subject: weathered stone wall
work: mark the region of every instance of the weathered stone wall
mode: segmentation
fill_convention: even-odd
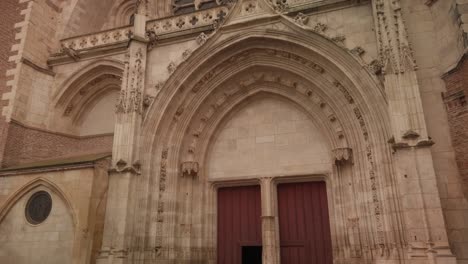
[[[0,223],[0,242],[2,245],[0,248],[0,262],[6,264],[51,263],[49,264],[72,263],[72,254],[73,242],[75,233],[73,220],[70,210],[61,198],[54,194],[53,190],[42,187],[39,187],[32,190],[21,198],[10,210],[7,215]],[[52,201],[52,209],[48,218],[42,223],[38,225],[33,225],[27,222],[25,214],[25,208],[28,201],[31,196],[38,191],[46,191],[51,195]]]
[[[452,142],[450,131],[452,120],[448,118],[441,94],[450,88],[446,87],[441,77],[450,65],[455,64],[463,52],[463,39],[459,33],[458,16],[455,9],[455,1],[436,1],[430,6],[422,1],[402,1],[403,13],[407,22],[409,38],[412,43],[418,68],[417,74],[421,97],[429,136],[435,141],[432,152],[438,187],[450,243],[454,253],[460,261],[468,261],[468,203],[463,194],[461,186],[462,182],[456,163],[454,148],[457,149],[456,139]]]

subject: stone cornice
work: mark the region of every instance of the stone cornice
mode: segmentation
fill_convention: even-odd
[[[51,134],[76,139],[81,139],[96,138],[101,137],[112,136],[115,134],[111,133],[107,133],[94,135],[84,136],[79,136],[71,134],[64,133],[50,130],[36,127],[25,124],[20,121],[13,119],[12,118],[10,122],[19,126],[23,127],[23,128]]]
[[[13,176],[18,175],[31,174],[51,172],[71,170],[76,170],[90,168],[95,168],[98,161],[112,157],[110,153],[103,153],[101,154],[89,155],[81,157],[71,158],[62,160],[42,161],[32,163],[13,167],[9,168],[5,168],[0,170],[0,177]]]
[[[29,66],[30,67],[40,72],[53,77],[57,74],[50,69],[41,67],[31,60],[27,58],[23,57],[22,56],[21,61],[22,63]]]

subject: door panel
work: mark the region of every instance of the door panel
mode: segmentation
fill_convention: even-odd
[[[260,186],[242,186],[244,187],[222,188],[218,189],[218,234],[217,238],[218,252],[218,264],[242,264],[242,246],[261,246],[261,217]]]
[[[330,231],[326,186],[324,182],[308,182],[306,183],[300,183],[282,184],[278,185],[278,208],[280,233],[281,261],[282,264],[332,264],[331,236]]]

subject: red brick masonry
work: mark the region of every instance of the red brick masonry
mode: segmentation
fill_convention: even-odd
[[[107,152],[112,152],[113,134],[108,134],[83,137],[79,137],[55,133],[25,126],[16,122],[12,122],[9,129],[8,138],[5,149],[4,162],[4,167],[8,167],[37,161],[74,156]]]
[[[0,0],[0,166],[2,163],[4,150],[8,132],[8,124],[5,119],[1,114],[2,109],[7,103],[7,101],[1,100],[3,93],[11,91],[6,86],[7,81],[13,77],[11,76],[7,78],[6,74],[7,70],[15,68],[15,63],[8,61],[9,57],[16,54],[18,52],[11,52],[12,45],[19,43],[19,40],[15,40],[15,34],[20,32],[14,28],[15,23],[18,23],[24,20],[24,16],[20,12],[27,7],[27,3],[19,4],[19,0]]]
[[[464,184],[465,196],[468,196],[468,108],[466,96],[468,93],[468,60],[464,57],[457,67],[448,73],[443,78],[446,83],[447,92],[442,94],[446,105],[446,109],[448,114],[450,129],[458,167]]]

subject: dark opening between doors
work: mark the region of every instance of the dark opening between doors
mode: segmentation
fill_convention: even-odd
[[[262,247],[260,246],[243,246],[242,249],[242,264],[262,264]]]

